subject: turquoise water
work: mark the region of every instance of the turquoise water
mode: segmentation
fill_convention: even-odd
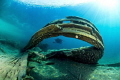
[[[65,18],[67,16],[78,16],[86,19],[92,22],[98,29],[103,39],[105,47],[104,54],[103,58],[98,62],[101,63],[119,63],[120,61],[120,46],[119,48],[120,42],[120,4],[119,0],[118,1],[116,6],[113,6],[113,8],[109,6],[100,5],[96,3],[93,1],[79,4],[75,5],[59,6],[52,6],[46,5],[48,6],[38,5],[33,5],[22,3],[16,0],[1,0],[0,5],[3,5],[1,6],[0,7],[0,38],[13,39],[11,40],[17,41],[21,43],[21,48],[23,48],[27,43],[33,34],[37,31],[43,27],[48,23],[54,20],[59,19]],[[43,40],[42,43],[45,44],[49,44],[48,49],[62,49],[66,48],[67,49],[76,48],[84,46],[88,46],[91,44],[86,43],[86,42],[75,39],[62,36],[57,36],[59,37],[55,37]],[[62,44],[54,43],[53,43],[56,38],[59,38],[63,40]],[[116,1],[118,0],[114,0]]]
[[[30,5],[22,3],[16,0],[10,1],[12,0],[7,1],[3,1],[3,3],[0,10],[1,10],[0,17],[1,21],[0,21],[2,25],[0,27],[1,36],[3,34],[14,39],[18,39],[20,41],[24,42],[25,45],[34,33],[40,29],[49,22],[50,22],[54,20],[64,18],[71,15],[74,16],[78,16],[87,19],[93,23],[98,29],[103,38],[105,46],[104,59],[109,58],[107,59],[111,62],[115,60],[115,62],[119,62],[119,57],[120,53],[119,48],[120,43],[119,45],[120,23],[119,22],[120,18],[119,11],[120,13],[119,7],[120,7],[119,5],[115,7],[115,9],[104,8],[104,6],[100,7],[100,5],[96,4],[93,2],[83,3],[78,5],[70,6],[71,5],[65,6],[56,7],[54,6],[42,6]],[[90,45],[86,43],[85,42],[74,39],[68,38],[62,36],[58,36],[63,40],[63,44],[53,44],[53,42],[55,38],[51,38],[43,41],[43,43],[45,43],[49,44],[49,49],[53,49],[70,48],[75,48],[83,46]],[[5,22],[6,22],[10,24],[10,26],[4,23]],[[70,42],[74,40],[74,44]],[[56,47],[57,46],[59,47]]]
[[[83,3],[78,5],[70,6],[71,5],[58,7],[52,6],[42,6],[30,5],[18,2],[13,0],[14,1],[8,1],[6,0],[6,2],[4,1],[1,7],[1,11],[0,18],[4,21],[12,25],[12,27],[7,25],[7,27],[4,22],[3,23],[0,28],[0,32],[5,33],[7,37],[8,36],[15,39],[15,38],[24,42],[25,45],[27,42],[34,33],[40,29],[49,22],[53,21],[54,20],[64,18],[64,17],[72,15],[73,16],[78,16],[87,19],[93,23],[98,29],[103,38],[105,46],[105,58],[102,59],[104,59],[108,58],[110,62],[115,60],[115,61],[119,62],[119,57],[120,53],[119,48],[120,43],[119,45],[120,23],[119,22],[120,18],[119,11],[120,13],[119,7],[120,7],[119,5],[114,9],[109,10],[108,8],[101,7],[93,2]],[[86,43],[75,39],[70,39],[62,36],[58,36],[63,40],[63,44],[60,45],[59,44],[55,44],[51,43],[53,42],[55,38],[48,39],[43,41],[43,43],[45,43],[49,44],[49,49],[53,49],[68,48],[76,48],[80,46],[83,46],[90,45]],[[71,43],[72,40],[74,40],[74,43]],[[2,21],[1,20],[1,25],[2,23]],[[55,47],[58,46],[59,45],[59,47]],[[7,35],[8,34],[10,35]]]

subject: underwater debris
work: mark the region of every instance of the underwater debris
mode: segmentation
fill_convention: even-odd
[[[99,32],[95,26],[89,21],[85,19],[76,17],[74,16],[75,17],[69,16],[71,17],[67,17],[67,19],[61,19],[53,21],[41,29],[33,35],[29,42],[24,48],[22,51],[25,51],[34,47],[40,42],[45,39],[51,37],[55,37],[61,35],[68,37],[77,38],[77,39],[85,41],[93,45],[92,47],[87,47],[83,50],[82,50],[79,48],[72,50],[68,50],[72,53],[74,53],[70,56],[71,58],[71,59],[79,61],[77,62],[88,63],[97,63],[98,60],[103,56],[104,46],[102,38]],[[58,38],[57,40],[56,38],[56,42],[61,43],[62,41],[62,40]],[[63,23],[65,21],[71,21],[68,23]],[[63,53],[65,55],[66,55],[64,50]],[[62,22],[62,23],[58,23],[58,22]],[[77,24],[76,22],[77,20]],[[60,55],[59,53],[58,55]]]
[[[120,67],[120,61],[119,63],[107,64],[97,64],[97,66],[102,66],[113,67]]]
[[[101,58],[103,56],[100,54],[95,54],[99,52],[99,53],[103,53],[104,52],[99,49],[96,49],[96,48],[92,46],[92,47],[78,48],[73,49],[69,49],[63,50],[61,49],[57,51],[52,52],[48,54],[46,54],[46,58],[48,59],[55,58],[68,58],[77,62],[86,63],[92,64],[96,64],[98,60],[98,58]]]
[[[54,65],[56,63],[52,62],[49,62],[45,63],[45,65]]]
[[[22,80],[33,80],[35,79],[31,76],[27,76],[29,75],[25,76]]]
[[[54,42],[52,43],[57,43],[62,44],[63,40],[59,38],[56,38]]]
[[[32,51],[38,51],[36,52],[41,53],[43,50],[42,49],[38,47],[36,47],[32,48],[30,51],[29,49],[30,53]]]
[[[44,54],[40,53],[37,52],[39,51],[30,51],[31,50],[29,50],[28,54],[29,52],[28,61],[33,61],[39,63],[41,63],[41,61],[45,61],[46,60],[46,56]]]

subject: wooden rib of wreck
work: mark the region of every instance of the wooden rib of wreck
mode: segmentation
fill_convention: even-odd
[[[101,36],[99,32],[95,26],[90,22],[86,20],[81,18],[76,18],[78,19],[74,18],[69,18],[65,19],[61,19],[53,21],[41,29],[33,35],[29,42],[25,47],[23,50],[24,51],[32,48],[36,46],[38,43],[47,38],[54,37],[61,35],[68,37],[77,38],[77,39],[85,41],[93,45],[93,46],[80,49],[82,48],[80,48],[69,50],[72,54],[71,56],[68,56],[74,60],[77,60],[78,62],[87,63],[93,63],[93,64],[98,62],[98,61],[103,55],[104,48],[104,44]],[[71,21],[68,23],[64,23],[64,21]],[[62,50],[62,51],[67,57],[67,54]],[[74,21],[78,21],[78,23],[74,23]],[[59,53],[60,52],[56,52],[54,53],[58,53],[57,55],[59,55]],[[83,23],[85,23],[83,24],[79,23],[79,21]],[[86,24],[90,24],[88,25],[87,25]],[[90,25],[91,25],[92,26],[88,26]],[[52,53],[51,54],[52,56]]]

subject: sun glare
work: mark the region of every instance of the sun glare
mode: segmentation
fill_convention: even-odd
[[[67,6],[72,6],[77,5],[83,3],[89,2],[92,0],[14,0],[17,1],[21,2],[28,5],[36,6],[34,5],[41,6],[46,6],[44,7],[49,6],[47,7],[52,6],[56,7]]]
[[[117,24],[119,24],[120,14],[119,15],[120,11],[120,8],[119,10],[120,6],[120,0],[97,0],[94,2],[96,9],[97,12],[98,10],[97,14],[98,13],[97,15],[100,17],[103,22],[102,21],[103,25],[105,23],[109,24],[109,27],[114,27],[115,26],[116,28],[116,24],[118,26]]]
[[[96,1],[99,6],[105,8],[106,9],[107,8],[109,10],[113,10],[118,7],[119,0],[98,0]]]

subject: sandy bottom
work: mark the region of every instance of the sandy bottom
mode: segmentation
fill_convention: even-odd
[[[39,62],[41,63],[33,62],[29,62],[29,67],[34,67],[30,72],[30,76],[33,76],[34,78],[34,80],[120,80],[120,67],[119,65],[114,67],[112,66],[98,65],[92,65],[84,64],[72,61],[73,60],[66,59],[62,58],[64,59],[57,59],[53,58],[55,59],[51,59],[44,61]],[[19,52],[19,50],[13,48],[7,47],[1,45],[0,48],[4,50],[5,51],[0,50],[0,61],[8,60],[9,59],[4,59],[5,56],[6,57],[13,57],[13,55],[17,55]],[[0,65],[2,65],[5,63],[0,62]],[[51,64],[45,64],[47,63],[53,63]],[[2,57],[3,55],[4,57]],[[10,64],[9,65],[10,67]]]

